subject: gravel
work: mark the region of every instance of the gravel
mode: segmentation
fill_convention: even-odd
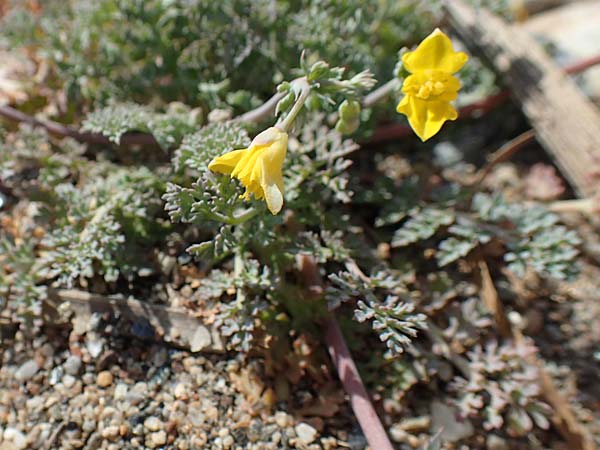
[[[20,330],[3,352],[0,367],[0,450],[49,448],[59,450],[73,449],[94,450],[144,449],[273,450],[281,449],[322,450],[347,448],[347,430],[356,426],[347,410],[339,418],[329,419],[325,429],[316,429],[312,421],[290,408],[294,398],[265,407],[237,384],[254,362],[242,360],[239,355],[203,355],[177,350],[161,345],[107,337],[98,332],[91,333],[95,343],[101,341],[105,352],[114,352],[105,367],[100,368],[90,349],[96,354],[99,345],[86,343],[86,336],[75,332],[50,339],[45,336],[25,339]],[[260,367],[262,361],[257,361],[253,367]]]

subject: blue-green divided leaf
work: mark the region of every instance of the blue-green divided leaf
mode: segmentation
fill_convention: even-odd
[[[186,135],[180,146],[174,153],[173,162],[176,170],[179,171],[186,168],[202,172],[208,170],[208,165],[213,158],[235,149],[246,148],[250,143],[250,139],[245,129],[238,122],[226,122],[209,124],[192,134]]]
[[[449,225],[454,221],[455,217],[453,212],[449,210],[430,208],[425,208],[413,214],[411,218],[399,229],[395,233],[392,242],[392,247],[402,247],[432,237],[440,227]]]

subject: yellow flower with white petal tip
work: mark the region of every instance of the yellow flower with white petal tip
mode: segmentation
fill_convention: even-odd
[[[435,135],[441,128],[445,121],[457,119],[458,114],[451,103],[456,98],[461,85],[458,79],[453,76],[468,60],[468,56],[462,52],[455,52],[449,38],[440,30],[436,29],[420,43],[416,50],[403,55],[402,62],[407,71],[412,74],[404,80],[402,91],[405,95],[397,106],[397,112],[407,115],[410,125],[423,142]]]
[[[232,151],[213,159],[208,167],[212,171],[228,175],[239,180],[246,189],[242,197],[248,201],[251,194],[258,199],[265,199],[268,208],[274,216],[281,210],[283,203],[284,188],[283,183],[282,168],[287,152],[288,136],[286,132],[276,127],[271,127],[255,136],[248,148]]]

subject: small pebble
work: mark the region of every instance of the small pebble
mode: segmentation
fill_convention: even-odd
[[[316,439],[317,435],[317,430],[311,426],[306,423],[302,422],[295,426],[296,433],[299,439],[305,444],[310,444]]]
[[[124,399],[128,391],[128,386],[124,383],[118,383],[115,388],[114,393],[114,398],[115,400],[119,400]]]
[[[505,439],[499,436],[494,434],[490,434],[487,438],[486,443],[487,449],[492,450],[508,450],[509,448],[508,444]]]
[[[229,449],[233,446],[235,442],[233,437],[230,435],[228,435],[224,437],[222,441],[222,444],[225,449]]]
[[[98,373],[97,380],[97,385],[101,387],[107,387],[111,385],[113,381],[113,375],[108,371],[100,371],[102,372]]]
[[[185,399],[188,397],[187,392],[188,391],[186,387],[183,383],[179,383],[175,386],[174,390],[174,394],[176,398],[181,399]]]
[[[275,423],[281,428],[285,428],[290,422],[289,423],[288,415],[284,412],[279,411],[275,413]]]
[[[88,340],[86,344],[86,348],[87,348],[89,353],[92,358],[97,358],[102,352],[104,345],[102,341],[100,340]]]
[[[68,374],[64,376],[62,380],[63,385],[67,388],[72,388],[76,381],[76,379],[74,376]]]
[[[166,431],[162,430],[157,432],[152,433],[149,435],[149,439],[147,441],[147,445],[151,448],[155,448],[163,445],[167,443],[167,438]]]
[[[35,360],[31,359],[24,363],[19,367],[15,373],[15,377],[19,382],[24,382],[30,379],[37,373],[40,368],[38,364]]]
[[[64,369],[67,374],[72,375],[74,376],[78,374],[81,368],[82,364],[81,358],[77,356],[73,355],[70,355],[66,360],[64,364]]]
[[[281,440],[282,436],[280,432],[278,431],[274,433],[273,434],[271,437],[271,442],[273,442],[275,444],[279,444]]]
[[[115,440],[119,435],[119,426],[109,426],[103,430],[101,434],[103,438],[105,438],[111,440]]]
[[[144,427],[149,430],[152,431],[157,431],[161,430],[164,426],[162,421],[156,417],[152,416],[149,416],[144,422]]]
[[[17,449],[25,449],[27,446],[27,439],[24,433],[15,428],[9,427],[4,430],[3,436],[5,441],[11,442],[13,447]]]

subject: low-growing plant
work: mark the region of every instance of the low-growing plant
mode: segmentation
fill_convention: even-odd
[[[526,359],[536,348],[528,342],[518,346],[494,340],[491,315],[482,301],[474,263],[493,263],[493,272],[568,279],[575,275],[578,237],[541,204],[509,202],[498,192],[487,192],[479,185],[453,180],[434,160],[427,145],[415,154],[393,146],[365,146],[375,124],[373,108],[379,100],[390,99],[422,141],[428,141],[458,115],[455,106],[462,80],[469,80],[471,92],[492,89],[492,78],[473,72],[465,52],[455,51],[451,40],[437,28],[413,52],[400,46],[418,42],[435,11],[421,2],[247,2],[141,2],[105,0],[73,3],[63,10],[51,1],[44,17],[12,10],[13,24],[1,33],[7,41],[38,45],[36,56],[49,64],[62,84],[68,107],[56,115],[64,119],[86,110],[82,131],[103,134],[113,145],[84,145],[27,126],[2,131],[0,145],[0,186],[4,201],[0,239],[0,292],[3,308],[30,321],[39,318],[48,287],[77,287],[109,293],[131,292],[133,286],[152,284],[169,293],[185,284],[180,265],[199,277],[186,306],[199,309],[226,339],[227,348],[247,353],[279,349],[297,332],[323,333],[319,326],[333,313],[367,342],[382,341],[369,364],[387,370],[403,391],[402,400],[417,386],[428,383],[447,390],[459,412],[488,430],[503,428],[513,437],[547,426],[548,409],[534,385],[537,369]],[[160,148],[121,145],[130,132],[151,134]],[[166,255],[177,262],[162,271],[160,258]],[[382,102],[381,111],[395,115],[390,103]]]

